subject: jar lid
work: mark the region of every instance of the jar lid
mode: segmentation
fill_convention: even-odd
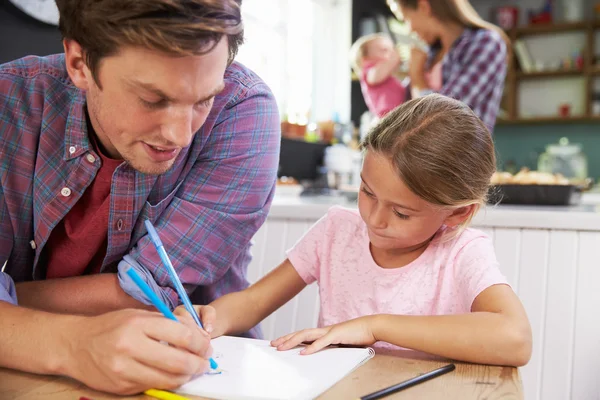
[[[556,155],[563,155],[563,156],[576,154],[581,152],[582,147],[581,144],[570,144],[568,138],[564,137],[560,139],[558,144],[551,144],[546,146],[546,150],[549,154]]]

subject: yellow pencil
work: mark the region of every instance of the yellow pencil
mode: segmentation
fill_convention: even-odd
[[[154,398],[162,400],[192,400],[188,398],[171,392],[161,390],[153,389],[148,389],[143,393]]]

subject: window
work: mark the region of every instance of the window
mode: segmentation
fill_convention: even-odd
[[[242,11],[245,27],[245,43],[241,46],[236,60],[253,70],[268,84],[276,97],[281,115],[297,123],[326,119],[337,113],[342,117],[349,116],[350,94],[350,72],[347,55],[350,45],[350,0],[343,1],[321,0],[243,0]],[[346,11],[337,16],[341,7]],[[338,29],[341,20],[343,29]],[[348,87],[340,89],[343,84]]]

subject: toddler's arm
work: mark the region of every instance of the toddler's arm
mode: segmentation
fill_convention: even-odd
[[[401,59],[398,52],[395,48],[392,55],[389,59],[379,62],[370,68],[369,69],[366,74],[366,82],[370,85],[376,85],[381,83],[387,79],[391,75],[396,71],[401,63]]]

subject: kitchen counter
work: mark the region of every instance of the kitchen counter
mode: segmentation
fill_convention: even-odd
[[[489,227],[551,229],[589,231],[600,231],[600,194],[584,194],[580,205],[572,206],[533,206],[505,205],[487,206],[481,209],[473,221],[473,225],[484,228]],[[317,219],[324,215],[329,208],[334,205],[339,205],[352,208],[356,208],[356,202],[348,200],[341,196],[300,196],[276,195],[269,214],[269,218],[286,218]]]

